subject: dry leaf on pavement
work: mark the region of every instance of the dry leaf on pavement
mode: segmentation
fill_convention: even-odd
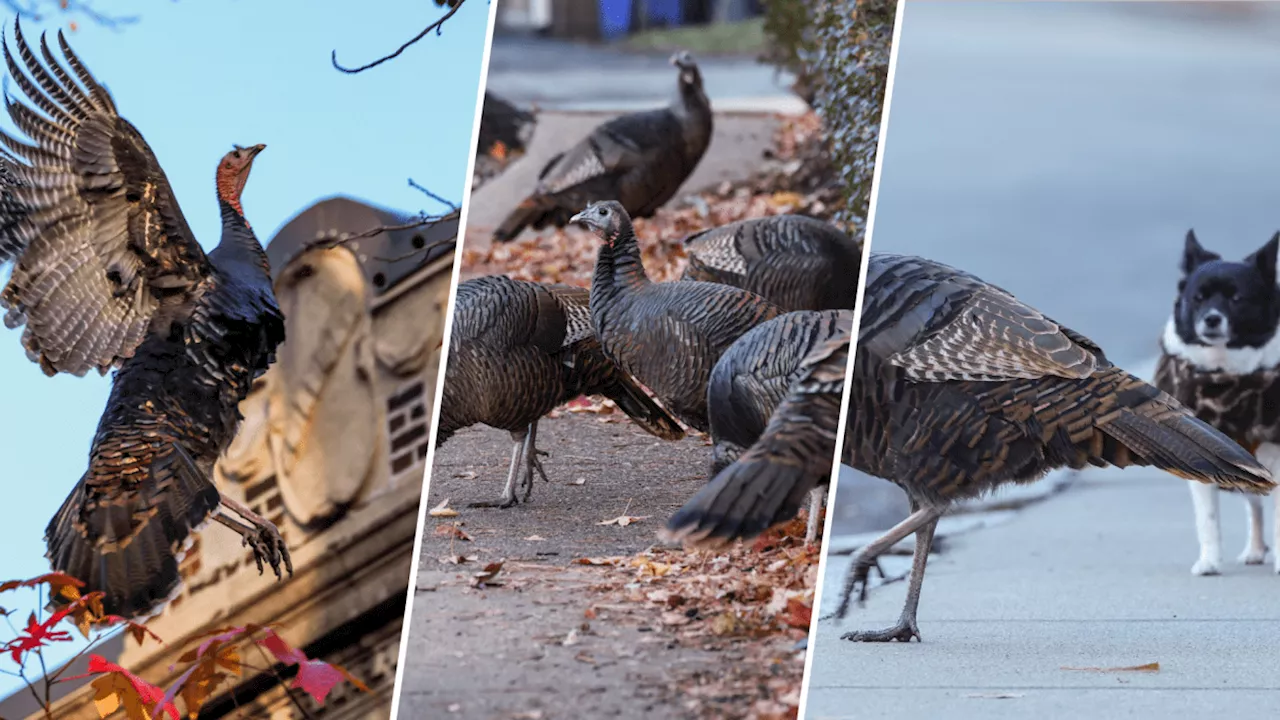
[[[448,507],[450,499],[446,498],[441,503],[429,510],[429,515],[433,517],[456,517],[460,514],[455,510]]]

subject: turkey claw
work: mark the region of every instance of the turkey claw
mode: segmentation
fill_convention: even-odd
[[[270,566],[278,580],[283,579],[281,568],[282,563],[291,577],[294,571],[290,554],[288,548],[278,530],[270,524],[256,526],[253,532],[245,535],[241,544],[250,548],[253,554],[259,574],[264,574],[266,565]]]
[[[889,642],[893,641],[904,642],[910,642],[913,638],[921,642],[921,636],[914,620],[900,621],[896,626],[876,631],[857,631],[846,633],[840,637],[842,639],[854,642]]]
[[[820,619],[841,619],[845,617],[849,608],[851,598],[856,590],[858,607],[864,607],[867,595],[870,575],[870,571],[874,568],[884,584],[903,579],[899,576],[892,580],[888,579],[877,558],[873,558],[868,561],[859,561],[855,559],[850,575],[844,586],[839,605],[833,613]]]

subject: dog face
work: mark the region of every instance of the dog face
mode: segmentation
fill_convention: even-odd
[[[1188,232],[1182,265],[1183,277],[1179,284],[1179,296],[1173,314],[1178,335],[1185,344],[1231,349],[1264,347],[1275,335],[1280,316],[1280,293],[1277,289],[1276,264],[1280,233],[1241,263],[1222,261],[1220,255],[1205,250],[1198,242],[1193,232]]]

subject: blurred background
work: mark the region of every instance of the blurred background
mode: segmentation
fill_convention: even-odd
[[[118,634],[96,651],[166,688],[175,661],[193,636],[212,627],[280,621],[284,637],[313,656],[345,665],[373,689],[366,695],[342,683],[322,713],[334,717],[388,715],[414,534],[458,219],[454,207],[463,200],[490,4],[473,0],[459,7],[442,30],[390,61],[354,75],[337,69],[375,62],[448,11],[443,2],[392,0],[351,9],[348,3],[310,0],[189,2],[5,0],[0,9],[8,38],[18,15],[28,39],[59,30],[153,148],[196,235],[208,250],[219,241],[220,224],[213,180],[216,163],[234,144],[266,143],[244,194],[245,212],[270,256],[289,338],[274,366],[241,406],[246,423],[217,470],[219,488],[276,522],[292,550],[296,574],[285,584],[258,573],[238,538],[212,526],[184,561],[185,590],[164,614],[148,623],[167,645],[124,643]],[[0,523],[0,582],[48,573],[43,536],[46,524],[86,467],[90,444],[109,389],[109,377],[46,377],[25,356],[18,331],[1,331],[0,374],[5,380],[0,442],[9,510]],[[304,695],[291,701],[275,679],[248,672],[206,703],[203,715],[259,716],[321,710]],[[308,242],[414,221],[423,212],[439,221],[326,250],[303,251]],[[24,717],[37,709],[20,678],[0,674],[0,718]],[[97,717],[85,681],[55,685],[56,715]],[[23,620],[39,603],[34,591],[5,592],[0,604]],[[44,652],[52,670],[84,645],[77,633],[74,642],[55,643]],[[410,186],[410,178],[448,202],[441,202]]]
[[[1150,380],[1159,351],[1158,341],[1175,299],[1184,235],[1193,227],[1205,247],[1237,261],[1264,244],[1280,228],[1276,178],[1280,149],[1276,139],[1280,97],[1273,90],[1280,76],[1280,6],[1274,3],[940,2],[910,0],[903,19],[874,225],[873,251],[923,255],[979,275],[1099,343],[1114,362]],[[833,550],[858,543],[847,536],[888,528],[906,514],[906,499],[897,488],[844,468],[836,507]],[[1063,478],[997,495],[977,508],[1013,505],[1051,491]],[[1234,509],[1225,524],[1234,531]]]
[[[483,124],[476,167],[475,199],[468,218],[467,254],[487,252],[490,234],[512,208],[533,189],[539,171],[552,156],[577,142],[599,123],[623,113],[665,106],[676,94],[676,73],[668,59],[677,50],[689,50],[697,58],[716,117],[712,144],[696,170],[677,194],[675,201],[721,183],[742,181],[758,170],[763,154],[772,148],[783,118],[805,114],[809,107],[791,92],[792,74],[760,61],[769,50],[764,2],[734,0],[503,0],[499,5],[487,79],[485,117],[496,121],[500,115],[520,114],[507,133],[490,135]]]

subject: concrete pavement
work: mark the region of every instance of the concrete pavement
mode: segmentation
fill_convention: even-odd
[[[586,111],[591,110],[629,111],[664,103],[675,93],[675,73],[666,54],[622,52],[612,47],[516,35],[503,35],[495,38],[491,51],[487,89],[518,103],[535,103],[542,109]],[[784,112],[804,104],[788,90],[794,78],[752,58],[734,57],[698,57],[709,99],[716,105],[736,109],[752,108]]]
[[[1062,494],[1021,510],[1006,522],[949,538],[947,553],[931,556],[918,618],[924,643],[876,645],[845,642],[838,637],[851,629],[884,627],[896,620],[905,592],[903,583],[874,589],[864,609],[855,608],[843,622],[819,622],[806,717],[813,720],[843,718],[1146,718],[1275,718],[1280,706],[1280,580],[1270,566],[1227,565],[1221,577],[1194,577],[1188,572],[1197,552],[1189,494],[1185,482],[1159,472],[1138,470],[1085,472]],[[1223,502],[1225,548],[1232,559],[1244,542],[1243,501],[1227,496]],[[823,592],[823,613],[832,609],[849,557],[832,557]],[[1062,668],[1108,668],[1140,665],[1159,662],[1159,673],[1081,671]]]

